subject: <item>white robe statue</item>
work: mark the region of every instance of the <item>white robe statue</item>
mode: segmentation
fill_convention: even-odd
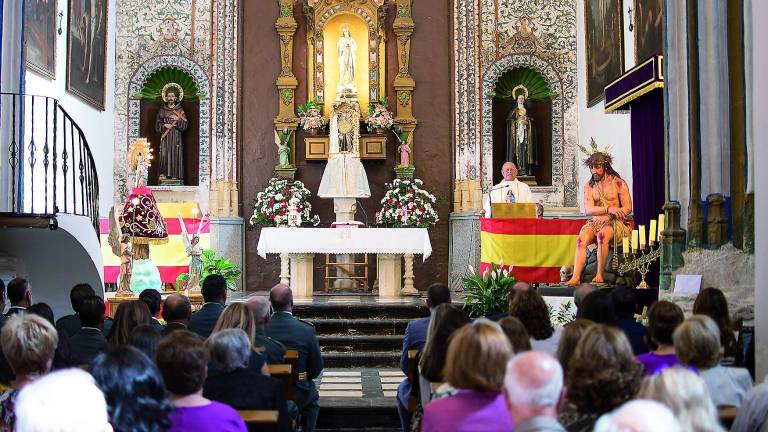
[[[357,49],[356,41],[351,37],[348,25],[343,25],[341,29],[341,36],[337,44],[338,59],[339,67],[339,81],[337,87],[338,93],[350,93],[355,94],[357,90],[354,82],[356,74],[356,66],[355,53]]]
[[[358,102],[334,102],[331,112],[330,129],[329,158],[322,177],[317,196],[324,198],[370,198],[370,190],[365,171],[359,157],[359,124],[360,114]]]

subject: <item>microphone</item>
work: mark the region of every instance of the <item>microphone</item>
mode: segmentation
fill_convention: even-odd
[[[507,188],[511,186],[507,184],[503,184],[505,185],[500,185],[496,187],[494,187],[488,190],[488,193],[493,192],[491,191]]]
[[[365,226],[368,226],[368,216],[366,211],[360,200],[356,198],[356,204],[358,204],[357,206],[362,212],[363,213]]]

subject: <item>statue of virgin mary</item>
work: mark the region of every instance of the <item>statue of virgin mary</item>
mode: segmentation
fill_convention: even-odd
[[[337,44],[339,71],[339,80],[337,90],[339,94],[346,93],[358,93],[354,83],[356,71],[355,53],[357,49],[356,41],[351,37],[349,26],[345,24],[341,28],[341,36]]]

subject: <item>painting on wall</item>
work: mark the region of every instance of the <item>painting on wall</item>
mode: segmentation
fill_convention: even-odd
[[[107,42],[107,0],[69,0],[68,21],[67,85],[67,90],[100,110],[104,110],[105,98],[106,52]]]
[[[663,53],[663,11],[662,0],[635,0],[635,54],[636,62],[644,61],[653,55]]]
[[[56,0],[27,0],[25,4],[24,17],[24,45],[25,67],[51,79],[55,79],[56,31]]]
[[[623,37],[621,0],[585,0],[585,7],[586,51],[587,73],[587,106],[592,107],[604,98],[604,88],[623,73],[624,66],[623,55]]]

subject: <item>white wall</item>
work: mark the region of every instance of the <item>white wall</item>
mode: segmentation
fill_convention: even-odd
[[[59,11],[64,13],[62,24],[63,31],[61,35],[57,34],[56,47],[56,79],[52,81],[30,70],[26,70],[25,88],[24,93],[57,98],[62,106],[82,129],[93,155],[96,164],[99,184],[100,214],[107,215],[113,200],[114,181],[113,168],[114,144],[114,96],[115,74],[116,0],[108,0],[107,40],[105,84],[105,108],[102,112],[66,91],[66,66],[68,9],[67,1],[59,0],[57,6]]]
[[[628,184],[631,192],[633,183],[633,179],[631,155],[631,127],[629,114],[605,114],[603,101],[591,107],[587,108],[586,79],[586,54],[584,7],[584,0],[578,0],[577,5],[577,66],[578,90],[577,95],[578,117],[578,142],[583,146],[588,147],[593,136],[599,147],[612,146],[612,153],[614,160],[613,167]],[[625,71],[634,66],[634,33],[629,32],[628,16],[626,12],[628,7],[633,6],[634,0],[623,0],[622,14],[624,29],[624,45]],[[579,188],[579,205],[583,212],[584,206],[580,191],[590,176],[589,169],[585,168],[582,162],[586,157],[579,151],[577,155],[577,161]]]

